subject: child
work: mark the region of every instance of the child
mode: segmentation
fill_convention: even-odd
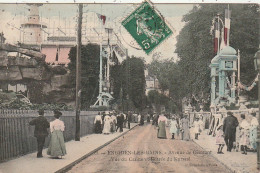
[[[249,145],[249,130],[250,126],[246,119],[245,120],[245,115],[243,114],[241,114],[242,122],[240,124],[240,129],[241,131],[240,135],[240,139],[239,143],[241,147],[242,152],[243,150],[242,154],[248,155],[247,154],[247,145]]]
[[[216,137],[216,144],[219,145],[218,151],[217,154],[224,154],[222,151],[223,148],[225,144],[224,138],[223,125],[224,124],[220,124],[217,128]]]
[[[197,117],[194,122],[193,124],[195,136],[195,139],[198,140],[198,136],[200,132],[200,129],[199,118]]]
[[[170,123],[170,132],[172,135],[172,139],[175,139],[174,134],[178,133],[177,132],[177,120],[176,122],[175,117],[172,117],[172,119]]]

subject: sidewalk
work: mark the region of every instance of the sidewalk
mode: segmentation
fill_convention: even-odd
[[[212,155],[219,161],[221,162],[230,169],[236,173],[258,173],[257,166],[257,153],[249,152],[245,155],[241,154],[241,152],[237,152],[233,150],[231,151],[233,152],[227,152],[227,150],[226,145],[223,149],[224,154],[217,154],[218,145],[215,144],[215,137],[210,136],[212,135],[207,135],[207,131],[206,130],[202,132],[199,136],[199,140],[195,140],[194,138],[194,134],[192,132],[192,128],[191,130],[191,134],[194,142],[196,143],[204,149],[208,151],[212,151]]]
[[[81,137],[80,141],[72,141],[66,142],[67,155],[64,156],[63,159],[51,159],[46,153],[48,149],[43,149],[43,158],[36,158],[36,153],[28,154],[18,158],[0,164],[0,173],[47,173],[60,172],[70,166],[83,159],[87,156],[92,154],[99,149],[123,135],[130,130],[125,128],[123,133],[118,132],[108,135],[98,134],[94,134],[88,135],[84,137]],[[135,127],[138,123],[131,123],[131,129]]]

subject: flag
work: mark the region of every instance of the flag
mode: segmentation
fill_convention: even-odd
[[[229,45],[229,39],[230,27],[230,23],[231,11],[229,9],[225,9],[225,25],[224,36],[225,44],[228,45]]]
[[[221,50],[226,46],[224,38],[224,32],[222,27],[221,38],[221,42],[219,50],[220,49]]]
[[[56,57],[55,61],[58,61],[58,53],[59,51],[57,47]]]
[[[105,25],[106,20],[106,16],[96,13],[99,19],[103,21],[103,25]]]
[[[219,42],[220,33],[219,28],[219,24],[217,21],[215,24],[215,31],[214,46],[214,53],[217,53],[218,52]]]

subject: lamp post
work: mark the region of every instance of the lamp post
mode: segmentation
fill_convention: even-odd
[[[260,74],[259,76],[260,72],[260,50],[258,50],[255,55],[254,58],[254,62],[255,68],[258,72],[258,95],[259,109],[258,120],[259,124],[260,124]],[[259,152],[260,148],[260,125],[259,126],[258,124],[257,133],[257,168],[260,169],[260,150]]]

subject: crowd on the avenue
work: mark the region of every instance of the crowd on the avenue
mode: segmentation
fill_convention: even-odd
[[[112,111],[99,112],[99,114],[95,116],[94,125],[95,128],[94,129],[95,133],[99,133],[108,134],[116,132],[119,130],[119,132],[123,132],[123,128],[129,128],[130,130],[130,123],[132,122],[139,123],[139,125],[143,125],[144,123],[144,116],[140,114],[130,112],[130,111],[126,114],[114,110]]]
[[[144,119],[148,123],[152,123],[157,131],[157,137],[161,139],[167,139],[167,132],[166,128],[168,128],[172,140],[177,139],[186,141],[190,141],[192,139],[199,140],[199,135],[205,128],[205,120],[204,122],[202,113],[194,117],[191,123],[189,114],[160,114],[156,113],[152,114],[142,114],[129,111],[126,113],[115,111],[111,111],[100,112],[95,116],[94,123],[94,133],[107,135],[118,131],[123,133],[123,128],[130,128],[130,122],[138,123],[140,126],[144,125]],[[236,151],[241,150],[242,154],[246,154],[249,149],[255,152],[257,148],[256,142],[257,140],[257,132],[258,122],[255,111],[251,113],[250,122],[246,120],[245,114],[241,114],[240,117],[241,121],[239,122],[232,112],[227,112],[227,116],[225,117],[214,126],[209,129],[209,135],[213,135],[216,139],[216,145],[218,148],[218,154],[224,154],[223,149],[226,144],[227,152],[231,152],[235,147]],[[37,158],[43,157],[42,152],[45,141],[45,138],[49,135],[47,130],[49,127],[51,133],[50,142],[48,147],[47,154],[54,158],[62,158],[62,156],[66,155],[66,150],[63,133],[65,129],[64,122],[60,118],[63,114],[57,110],[53,111],[55,119],[54,121],[48,122],[44,115],[44,110],[38,110],[39,116],[28,123],[35,127],[34,136],[36,137],[38,146]],[[191,135],[195,134],[192,138]],[[214,132],[211,132],[213,128]]]
[[[216,144],[218,147],[218,154],[225,154],[222,150],[226,144],[227,152],[231,152],[233,148],[236,152],[241,150],[241,153],[246,155],[248,150],[256,152],[257,148],[257,133],[258,121],[256,117],[256,113],[252,112],[249,116],[250,116],[250,122],[247,121],[245,114],[240,114],[241,119],[240,123],[238,120],[233,114],[232,112],[227,112],[227,116],[220,121],[215,127],[215,132],[211,133],[216,139]],[[203,120],[203,116],[199,115],[195,117],[193,122],[190,122],[189,115],[187,114],[182,114],[178,115],[174,114],[173,115],[169,114],[155,114],[151,116],[149,115],[149,122],[152,117],[153,121],[152,124],[156,126],[158,131],[156,137],[165,139],[167,138],[166,131],[167,126],[171,135],[171,139],[178,139],[187,141],[191,140],[191,134],[194,134],[194,139],[199,141],[199,136],[201,132],[205,129],[205,124]]]

